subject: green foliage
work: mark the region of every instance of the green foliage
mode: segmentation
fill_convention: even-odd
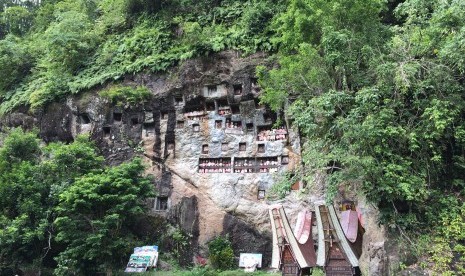
[[[4,196],[0,201],[0,222],[3,228],[0,232],[0,263],[10,263],[14,264],[29,263],[36,261],[40,264],[47,255],[54,242],[53,238],[55,233],[52,223],[55,216],[53,208],[58,201],[58,194],[66,187],[72,184],[75,178],[95,170],[102,166],[102,158],[95,155],[95,148],[89,143],[87,138],[83,137],[78,138],[76,142],[70,145],[54,144],[45,147],[41,147],[35,133],[26,133],[19,129],[13,129],[6,136],[0,149],[0,191]]]
[[[0,150],[0,157],[1,163],[0,168],[4,173],[9,169],[15,164],[23,162],[35,162],[38,160],[40,152],[38,139],[36,138],[36,134],[32,132],[30,133],[25,133],[22,129],[12,129],[4,139],[2,146]]]
[[[274,179],[274,183],[270,190],[269,189],[269,193],[268,197],[281,199],[288,195],[291,190],[291,186],[297,181],[299,176],[293,172],[289,171],[287,171],[283,173],[278,175],[275,175]]]
[[[24,77],[28,75],[33,62],[27,48],[20,39],[12,35],[8,35],[4,40],[0,40],[0,74],[2,77],[0,80],[0,97],[5,97],[8,91],[14,88],[17,83],[24,79]]]
[[[100,92],[100,95],[104,97],[109,99],[113,104],[118,105],[134,105],[141,104],[145,101],[151,96],[151,92],[148,88],[139,86],[134,88],[129,86],[116,85],[109,88]]]
[[[182,231],[181,229],[172,227],[168,233],[168,237],[164,237],[165,239],[168,238],[171,244],[172,248],[170,251],[175,259],[176,259],[179,264],[180,262],[180,258],[181,258],[184,251],[188,249],[190,238],[190,236]]]
[[[307,97],[318,95],[327,89],[333,87],[332,81],[327,72],[327,67],[324,60],[320,57],[316,49],[310,45],[305,43],[300,45],[298,55],[282,56],[278,59],[282,68],[269,70],[264,67],[257,67],[257,74],[259,78],[259,83],[265,87],[265,92],[261,97],[261,101],[269,105],[274,111],[283,108],[289,98],[295,98],[300,95]],[[304,60],[309,62],[300,62]]]
[[[70,271],[76,271],[86,265],[98,263],[105,267],[96,267],[102,271],[110,269],[112,264],[120,265],[122,254],[128,253],[138,238],[134,233],[133,224],[144,209],[144,199],[152,195],[151,182],[141,175],[144,169],[139,159],[110,169],[103,166],[103,158],[97,154],[95,146],[89,141],[88,137],[77,137],[76,141],[70,144],[52,143],[46,146],[40,145],[35,133],[26,133],[20,129],[12,129],[4,138],[0,150],[0,227],[0,265],[35,265],[39,267],[58,255],[59,268],[55,274],[66,274]],[[107,259],[102,260],[99,252],[115,250],[108,258],[112,258],[110,263]]]
[[[324,276],[325,274],[323,270],[319,268],[313,268],[312,270],[312,274],[310,275],[315,276]]]
[[[463,215],[458,209],[463,208],[464,186],[464,155],[463,130],[465,109],[463,82],[463,36],[465,17],[463,1],[404,1],[394,10],[401,24],[391,27],[382,24],[379,13],[383,8],[382,1],[296,1],[290,1],[286,11],[280,14],[275,22],[279,34],[274,41],[279,47],[277,58],[280,66],[268,71],[264,68],[258,69],[259,81],[265,92],[261,99],[277,110],[286,107],[288,114],[304,135],[303,158],[307,180],[327,171],[330,164],[339,164],[337,170],[325,176],[328,199],[333,199],[341,185],[352,185],[363,191],[369,200],[377,205],[381,212],[381,221],[396,230],[434,235],[437,246],[430,251],[436,274],[446,274],[463,266],[463,237],[456,234],[447,235],[441,231],[453,231],[463,223]],[[446,222],[438,222],[438,217],[448,218]]]
[[[54,222],[58,232],[56,237],[57,241],[66,244],[66,249],[59,254],[57,275],[67,275],[73,271],[86,271],[89,267],[89,263],[105,272],[121,265],[121,260],[129,254],[134,244],[135,238],[130,229],[136,215],[143,214],[144,210],[143,200],[152,195],[150,181],[141,175],[144,168],[139,159],[123,164],[117,167],[110,168],[98,173],[91,173],[78,179],[75,183],[61,193],[59,197],[60,201],[56,210],[58,214]]]
[[[234,267],[234,255],[231,243],[227,237],[218,236],[208,243],[209,255],[209,259],[212,265],[215,269],[224,270],[230,269]]]
[[[164,71],[183,60],[228,49],[233,49],[248,53],[264,50],[272,50],[271,37],[275,34],[270,25],[274,17],[283,6],[285,1],[256,0],[232,1],[191,1],[185,0],[169,1],[121,0],[97,1],[93,0],[63,1],[46,2],[33,9],[18,6],[7,8],[13,11],[23,11],[28,13],[2,13],[1,16],[11,15],[6,22],[14,29],[11,33],[21,34],[26,39],[17,41],[18,49],[27,49],[31,57],[18,54],[23,59],[12,59],[0,60],[6,79],[0,81],[0,96],[5,95],[0,107],[0,111],[5,113],[21,105],[28,105],[37,108],[71,93],[84,91],[107,82],[117,80],[128,74],[133,74],[144,71],[153,72]]]
[[[32,21],[32,15],[28,9],[24,7],[20,6],[14,6],[10,7],[7,7],[3,12],[1,20],[2,20],[7,32],[14,35],[22,35],[26,33],[29,29],[31,25]]]
[[[184,276],[213,276],[218,274],[218,272],[214,270],[207,266],[202,266],[204,267],[199,266],[195,266],[191,271],[182,273],[181,275]]]

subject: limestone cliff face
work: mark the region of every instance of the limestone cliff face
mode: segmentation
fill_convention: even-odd
[[[259,54],[243,58],[230,51],[208,57],[190,60],[164,74],[141,74],[125,77],[123,85],[146,86],[153,94],[149,101],[131,106],[115,106],[98,94],[99,89],[68,98],[65,102],[49,104],[45,109],[32,114],[23,109],[2,118],[0,126],[22,126],[26,128],[39,127],[41,137],[46,141],[71,141],[79,134],[87,133],[97,144],[109,164],[118,164],[136,156],[141,156],[147,164],[147,173],[154,176],[154,186],[158,195],[148,202],[152,214],[176,226],[189,236],[189,248],[180,254],[185,265],[191,263],[196,255],[205,253],[205,244],[218,234],[228,234],[231,238],[235,253],[256,252],[264,254],[263,266],[269,265],[271,253],[271,238],[268,208],[271,203],[264,198],[274,181],[274,176],[285,171],[292,171],[300,165],[300,141],[297,132],[285,125],[275,126],[279,116],[260,104],[258,98],[260,91],[254,75],[256,66],[264,63],[264,57]],[[291,223],[295,222],[296,214],[303,208],[313,209],[312,202],[323,198],[323,179],[315,179],[315,183],[309,185],[310,193],[305,195],[292,194],[282,201]],[[371,275],[376,275],[385,268],[373,269],[373,262],[382,262],[385,257],[383,241],[384,234],[369,239],[363,253]],[[374,225],[374,233],[379,232]]]

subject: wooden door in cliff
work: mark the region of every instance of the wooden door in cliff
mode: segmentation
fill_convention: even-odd
[[[349,262],[337,243],[334,243],[330,248],[328,254],[328,261],[325,270],[327,276],[350,276],[354,275],[354,270],[352,266]]]
[[[300,268],[292,253],[290,248],[289,245],[285,245],[283,250],[281,259],[282,263],[282,275],[285,276],[296,276],[300,275]]]

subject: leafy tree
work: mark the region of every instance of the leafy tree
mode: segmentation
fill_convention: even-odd
[[[39,266],[45,258],[49,258],[49,252],[54,243],[55,230],[52,224],[55,216],[53,209],[58,202],[58,196],[62,190],[72,184],[75,178],[96,170],[102,167],[102,158],[97,156],[95,149],[86,137],[79,137],[73,144],[67,145],[57,143],[41,148],[35,132],[26,133],[19,129],[14,129],[6,137],[0,150],[0,191],[3,195],[0,201],[0,221],[2,230],[0,230],[0,263],[6,265],[17,265],[27,263],[36,262]]]
[[[26,33],[29,29],[31,27],[32,19],[33,18],[31,14],[27,8],[20,6],[15,6],[7,8],[3,11],[3,17],[2,19],[8,33],[16,35],[22,35]]]
[[[30,73],[30,70],[33,65],[33,61],[27,47],[22,42],[20,39],[12,35],[8,35],[4,40],[0,40],[0,74],[2,77],[0,80],[0,97],[4,97],[9,90],[13,88]]]
[[[34,172],[34,165],[38,162],[40,155],[39,143],[34,133],[26,134],[22,131],[18,129],[11,131],[9,136],[6,137],[0,150],[0,192],[2,196],[0,200],[0,263],[17,265],[31,257],[33,258],[40,255],[40,249],[37,245],[41,237],[38,225],[40,224],[45,212],[40,204],[41,201],[46,194],[42,186],[36,186],[33,178]]]
[[[139,159],[129,163],[123,164],[117,167],[109,168],[101,173],[91,173],[79,179],[71,186],[60,194],[60,202],[57,208],[58,216],[55,221],[58,233],[57,240],[66,244],[66,248],[58,257],[59,266],[56,273],[66,275],[74,271],[81,272],[90,271],[94,268],[111,274],[112,269],[122,265],[122,260],[127,257],[134,245],[135,236],[130,232],[130,227],[136,216],[144,213],[144,199],[153,195],[150,181],[141,175],[144,168]]]

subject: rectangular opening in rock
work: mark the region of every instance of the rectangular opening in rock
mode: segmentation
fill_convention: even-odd
[[[279,157],[260,157],[258,158],[257,159],[257,164],[259,168],[259,172],[264,173],[270,173],[277,172],[279,167],[278,158]]]
[[[289,156],[282,156],[281,159],[281,164],[283,164],[284,165],[289,163]]]
[[[174,97],[175,105],[182,105],[184,101],[183,100],[183,96],[181,95],[175,95]]]
[[[235,95],[242,95],[242,84],[237,84],[233,86],[234,94]]]
[[[215,128],[217,129],[221,129],[222,127],[222,120],[215,120]]]
[[[256,92],[255,93],[259,92],[260,88],[258,83],[258,79],[256,78],[252,78],[250,79],[252,92]]]
[[[260,153],[264,153],[265,151],[265,144],[258,144],[258,150],[256,150]]]
[[[143,127],[145,134],[146,137],[150,135],[153,135],[155,131],[155,125],[152,121],[152,123],[144,123]]]
[[[144,112],[144,123],[152,123],[154,122],[154,118],[152,110],[147,110],[145,111]]]
[[[246,123],[246,128],[248,132],[253,132],[254,131],[254,127],[253,123]]]
[[[240,121],[235,121],[229,120],[229,122],[227,118],[226,123],[227,121],[227,125],[226,127],[230,129],[242,129],[242,122]]]
[[[215,111],[215,102],[213,101],[207,101],[206,104],[206,110],[209,111]]]
[[[257,195],[257,199],[260,200],[265,199],[265,190],[259,189]]]
[[[199,161],[199,173],[230,173],[231,171],[231,158],[227,157],[223,158],[200,158]]]
[[[240,143],[239,144],[239,151],[246,151],[246,143],[244,142]]]
[[[102,130],[103,130],[104,137],[109,137],[111,133],[111,128],[108,126],[104,126]]]
[[[132,117],[131,120],[131,124],[134,126],[138,124],[139,124],[139,120],[138,117]]]
[[[160,116],[162,120],[164,120],[168,119],[168,112],[166,111],[161,111]]]
[[[264,109],[265,107],[266,106],[262,103],[261,103],[259,98],[254,98],[255,105],[256,109]]]
[[[81,125],[82,124],[90,124],[91,122],[89,115],[85,113],[83,113],[79,115]]]
[[[287,129],[283,126],[276,129],[271,126],[272,125],[269,125],[265,126],[258,126],[257,129],[257,140],[260,141],[270,141],[283,140],[287,140],[288,134]]]
[[[231,110],[226,99],[221,99],[217,101],[218,105],[218,114],[223,116],[225,115],[229,115],[231,114]]]
[[[206,105],[205,100],[203,97],[196,97],[185,102],[183,113],[184,113],[184,117],[189,120],[195,120],[199,121],[204,119],[206,114],[207,114],[205,109]]]
[[[262,116],[264,116],[264,120],[265,124],[271,124],[273,123],[272,116],[270,113],[266,113]]]
[[[118,112],[114,112],[113,115],[113,120],[116,122],[121,122],[122,120],[122,113]]]
[[[155,205],[155,209],[160,211],[167,210],[168,208],[168,197],[164,197],[160,196],[161,197],[157,197],[155,201],[156,201]]]
[[[254,173],[255,171],[255,159],[253,158],[235,158],[234,161],[234,172],[237,173]]]
[[[202,154],[208,154],[209,150],[209,145],[208,144],[204,144],[203,146],[202,144]]]
[[[211,85],[207,86],[207,95],[212,96],[216,94],[217,92],[217,86],[215,85]]]
[[[184,126],[184,121],[183,120],[179,120],[176,122],[176,126],[178,129],[182,129]]]
[[[230,106],[232,114],[240,114],[240,109],[239,105],[231,105],[231,108]]]
[[[200,130],[200,125],[198,124],[194,124],[192,125],[193,127],[193,131],[195,132],[199,132]]]

